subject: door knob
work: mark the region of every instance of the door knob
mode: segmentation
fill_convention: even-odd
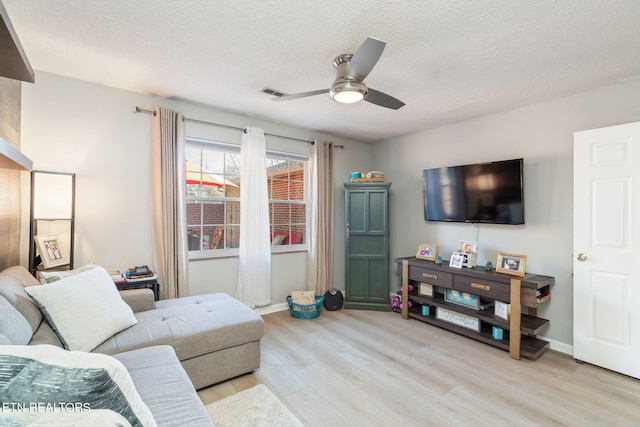
[[[587,255],[583,253],[579,253],[577,256],[577,260],[582,262],[587,260]]]

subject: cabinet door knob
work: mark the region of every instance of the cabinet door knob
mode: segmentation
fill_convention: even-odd
[[[583,262],[587,260],[587,255],[583,253],[579,253],[577,256],[577,260]]]

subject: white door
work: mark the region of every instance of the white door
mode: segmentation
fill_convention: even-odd
[[[574,230],[573,255],[574,331],[573,344],[574,358],[640,379],[640,122],[574,133]]]

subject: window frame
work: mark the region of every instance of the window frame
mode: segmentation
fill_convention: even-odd
[[[280,150],[274,150],[266,149],[266,157],[300,162],[303,164],[304,190],[304,196],[302,201],[292,200],[269,199],[269,204],[276,203],[284,203],[292,205],[301,205],[305,206],[304,240],[302,244],[292,244],[271,246],[271,254],[291,253],[308,251],[308,241],[310,230],[310,226],[309,222],[310,216],[309,210],[310,202],[310,187],[309,183],[310,161],[309,156]],[[192,137],[187,137],[186,140],[185,148],[192,147],[215,151],[223,151],[229,153],[240,153],[240,145],[231,143]],[[198,250],[188,251],[188,261],[195,260],[239,257],[239,248],[227,248],[223,249],[218,249]],[[212,200],[211,198],[192,198],[186,197],[185,202],[185,207],[188,200],[197,200],[201,201]],[[240,202],[239,198],[229,198],[225,197],[218,200],[223,201],[235,201]],[[269,218],[269,225],[272,226],[271,218]],[[290,227],[295,224],[289,222]],[[183,178],[183,185],[186,185]]]

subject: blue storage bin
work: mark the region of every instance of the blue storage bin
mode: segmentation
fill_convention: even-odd
[[[302,304],[296,303],[292,301],[291,296],[287,296],[287,302],[289,306],[291,316],[295,318],[306,319],[317,318],[320,314],[323,302],[324,302],[324,296],[315,296],[315,304]]]

